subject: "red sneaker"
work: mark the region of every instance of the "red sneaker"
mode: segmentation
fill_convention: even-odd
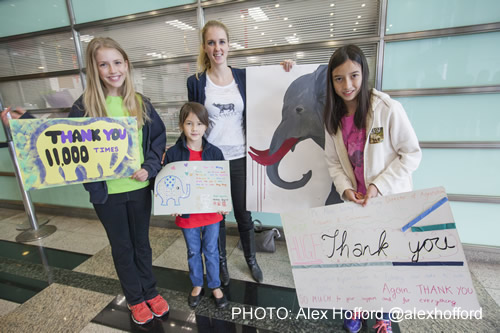
[[[169,306],[167,302],[161,295],[157,295],[157,296],[151,299],[146,301],[150,308],[153,315],[157,317],[161,317],[168,313],[169,309]]]
[[[131,316],[134,322],[141,325],[149,322],[153,319],[153,315],[151,311],[146,304],[146,302],[143,302],[136,305],[128,305],[128,306],[131,311]]]
[[[383,319],[385,320],[377,320],[375,326],[374,324],[373,329],[377,329],[377,333],[390,333],[394,332],[392,330],[391,320],[387,320]]]

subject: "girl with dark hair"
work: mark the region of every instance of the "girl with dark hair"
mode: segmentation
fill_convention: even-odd
[[[219,256],[218,243],[220,222],[224,217],[219,213],[199,213],[195,214],[176,215],[175,223],[181,228],[186,242],[189,271],[189,275],[193,286],[192,290],[188,297],[188,305],[193,308],[198,305],[204,293],[203,288],[203,267],[202,254],[204,255],[207,274],[207,285],[211,289],[217,308],[224,308],[228,302],[220,287],[221,283],[219,276]],[[182,132],[176,144],[167,150],[164,164],[180,161],[224,160],[224,156],[220,149],[208,142],[203,136],[209,124],[208,112],[204,106],[195,102],[189,102],[184,104],[179,113],[179,126]]]
[[[383,93],[368,87],[369,70],[366,59],[361,49],[354,45],[347,45],[336,50],[329,61],[327,83],[327,96],[324,114],[326,132],[325,139],[325,152],[328,169],[339,195],[346,201],[351,201],[365,206],[372,197],[410,191],[412,190],[412,172],[416,170],[421,160],[421,152],[417,137],[401,104]],[[392,332],[391,323],[388,314],[384,313],[382,320],[378,320],[374,327],[380,332]],[[361,319],[344,319],[344,326],[350,332],[358,332],[362,326]]]

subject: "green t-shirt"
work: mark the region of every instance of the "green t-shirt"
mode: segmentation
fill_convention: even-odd
[[[144,188],[149,186],[149,180],[142,182],[129,178],[122,178],[120,179],[114,179],[106,181],[108,189],[108,194],[112,194],[121,193],[132,191]],[[122,117],[129,116],[128,111],[124,108],[123,103],[123,98],[119,96],[107,96],[106,100],[108,116],[113,117]],[[144,155],[142,147],[142,140],[143,136],[142,129],[138,129],[138,138],[140,145],[140,163],[142,164],[144,161]]]

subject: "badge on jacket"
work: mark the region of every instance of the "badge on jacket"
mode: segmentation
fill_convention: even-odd
[[[378,143],[383,142],[384,138],[384,136],[383,127],[379,127],[377,128],[373,128],[369,136],[369,142],[370,144],[374,144]]]

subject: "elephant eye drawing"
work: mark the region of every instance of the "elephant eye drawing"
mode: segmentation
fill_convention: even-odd
[[[190,184],[183,184],[182,180],[178,177],[169,175],[161,178],[156,187],[156,194],[160,197],[162,201],[161,206],[168,206],[168,202],[172,200],[175,206],[180,206],[180,199],[187,199],[190,195]]]

